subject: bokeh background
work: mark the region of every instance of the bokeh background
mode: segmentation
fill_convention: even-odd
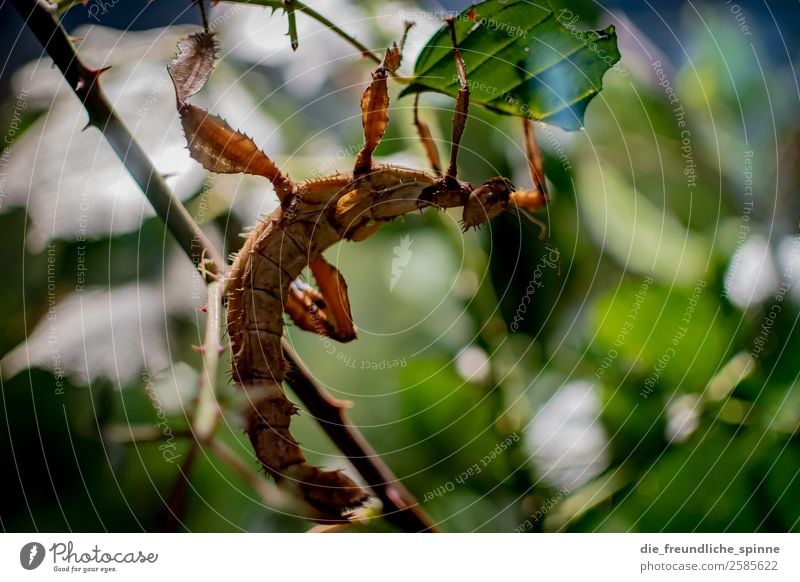
[[[352,401],[351,418],[444,531],[795,531],[800,529],[799,255],[797,38],[791,27],[800,14],[796,2],[552,2],[580,30],[616,25],[622,57],[587,112],[585,130],[571,133],[538,125],[553,202],[539,217],[548,230],[508,213],[477,232],[461,233],[457,214],[426,213],[393,223],[364,243],[338,245],[328,255],[348,279],[359,341],[340,346],[290,327],[287,335],[317,377],[339,398]],[[81,131],[86,114],[6,1],[0,7],[3,46],[0,173],[0,265],[5,283],[0,289],[0,466],[5,467],[0,522],[3,531],[156,531],[187,446],[185,432],[197,392],[204,286],[96,130]],[[244,130],[294,178],[311,177],[350,167],[361,142],[358,102],[372,68],[348,44],[300,14],[300,49],[291,53],[282,14],[223,2],[210,12],[223,57],[199,102]],[[244,230],[276,205],[269,183],[254,178],[207,176],[186,152],[165,67],[180,37],[197,28],[198,14],[185,2],[125,0],[70,10],[64,20],[89,64],[114,66],[103,78],[114,105],[213,241],[234,253]],[[177,528],[192,531],[303,531],[311,528],[270,489],[260,492],[205,449],[191,474],[187,505]],[[462,10],[467,3],[355,2],[327,0],[312,5],[376,51],[399,37],[404,19],[414,20],[402,71],[410,72],[419,50],[439,25],[442,10]],[[472,107],[461,156],[462,176],[475,183],[500,174],[529,187],[520,121]],[[411,98],[397,99],[394,86],[390,128],[377,154],[391,163],[427,167],[411,123]],[[225,354],[218,396],[227,413],[217,436],[255,473],[256,463],[239,427]],[[353,471],[304,410],[293,429],[312,461]],[[426,93],[420,103],[445,153],[453,99]],[[128,425],[167,431],[171,438],[155,443],[125,443]],[[391,529],[380,519],[350,526],[355,532]]]

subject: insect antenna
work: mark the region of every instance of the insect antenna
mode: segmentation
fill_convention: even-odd
[[[518,216],[526,219],[525,221],[521,221],[521,223],[526,225],[532,232],[536,233],[538,239],[544,243],[549,243],[549,236],[548,238],[549,228],[546,223],[537,218],[527,209],[518,207],[511,207]],[[539,232],[537,233],[534,227],[538,227]]]
[[[525,218],[526,220],[519,222],[522,224],[532,232],[536,233],[535,227],[539,227],[539,232],[537,236],[541,242],[548,246],[552,245],[548,236],[549,229],[546,223],[537,218],[529,211],[523,208],[514,208],[515,212],[520,216]],[[561,271],[561,256],[556,247],[558,266],[557,273],[560,277]]]

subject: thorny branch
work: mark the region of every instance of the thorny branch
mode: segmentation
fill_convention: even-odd
[[[99,78],[103,71],[90,68],[81,61],[65,30],[57,19],[57,10],[71,6],[75,2],[63,1],[51,7],[37,0],[11,0],[12,4],[42,45],[82,103],[89,117],[88,125],[98,128],[150,202],[154,209],[207,282],[213,282],[224,276],[225,262],[218,250],[213,246],[166,184],[164,180],[112,107],[102,90]],[[287,382],[330,437],[350,460],[367,484],[382,502],[386,520],[407,531],[435,531],[435,526],[416,501],[371,448],[357,429],[349,424],[340,406],[312,377],[285,341],[282,347],[294,371],[287,377]],[[337,26],[297,0],[293,2],[295,9],[315,18],[339,34],[344,34]],[[347,39],[367,57],[377,59],[372,51],[351,37]],[[270,6],[275,3],[258,0],[252,3]]]
[[[350,424],[345,412],[345,406],[314,381],[309,371],[291,350],[285,341],[283,344],[284,354],[292,366],[292,370],[286,377],[287,383],[332,440],[349,460],[382,503],[385,517],[392,524],[406,531],[436,531],[435,526],[416,500],[398,479],[357,429]]]

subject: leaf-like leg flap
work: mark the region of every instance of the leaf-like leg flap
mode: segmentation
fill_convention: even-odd
[[[179,107],[200,90],[207,82],[213,69],[216,58],[216,44],[212,33],[204,32],[198,32],[178,41],[178,54],[170,63],[167,68],[176,90],[176,95]]]
[[[259,149],[250,137],[233,129],[221,118],[211,114],[199,107],[186,103],[181,106],[179,111],[191,156],[202,164],[207,170],[219,173],[243,173],[263,176],[272,182],[279,198],[283,201],[288,198],[292,191],[292,183],[288,177],[284,176],[270,158]]]
[[[333,329],[331,336],[339,341],[346,342],[356,338],[356,330],[353,323],[349,297],[347,291],[347,285],[341,273],[320,255],[310,261],[309,266],[318,286],[320,292],[326,303],[326,316]]]
[[[373,205],[380,194],[362,185],[346,194],[339,199],[336,206],[336,220],[339,226],[344,231],[343,238],[357,242],[367,238],[376,232],[386,221],[376,220],[373,215]]]
[[[388,76],[396,71],[400,63],[401,54],[397,46],[393,45],[387,51],[382,63],[372,74],[372,82],[361,97],[362,122],[364,133],[364,144],[357,157],[354,170],[355,175],[367,173],[372,169],[372,154],[377,147],[385,132],[388,122],[388,112],[389,100],[387,82]]]

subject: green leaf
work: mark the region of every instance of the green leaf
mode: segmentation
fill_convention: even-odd
[[[615,368],[607,374],[617,373],[633,380],[638,376],[642,383],[637,392],[644,387],[662,393],[671,394],[674,388],[680,386],[685,392],[702,392],[717,370],[724,364],[733,332],[730,321],[719,307],[718,297],[703,280],[696,281],[694,289],[686,290],[641,279],[627,278],[614,289],[597,298],[594,303],[587,331],[593,338],[593,346],[603,358],[610,354]],[[634,374],[628,374],[632,365]]]
[[[707,237],[685,226],[670,211],[655,204],[641,193],[626,175],[616,170],[612,162],[615,151],[593,151],[593,158],[589,153],[579,158],[579,170],[576,191],[579,205],[591,235],[602,250],[628,271],[651,275],[657,279],[686,288],[692,288],[698,280],[705,276],[711,248]]]
[[[580,31],[573,20],[561,23],[549,5],[537,5],[525,0],[490,0],[475,5],[461,13],[454,21],[457,41],[465,62],[471,102],[480,104],[497,112],[540,120],[570,130],[581,129],[587,105],[602,88],[602,76],[620,59],[614,26],[598,31]],[[400,95],[431,91],[456,96],[459,87],[448,26],[443,26],[429,41],[416,62],[411,83]]]

